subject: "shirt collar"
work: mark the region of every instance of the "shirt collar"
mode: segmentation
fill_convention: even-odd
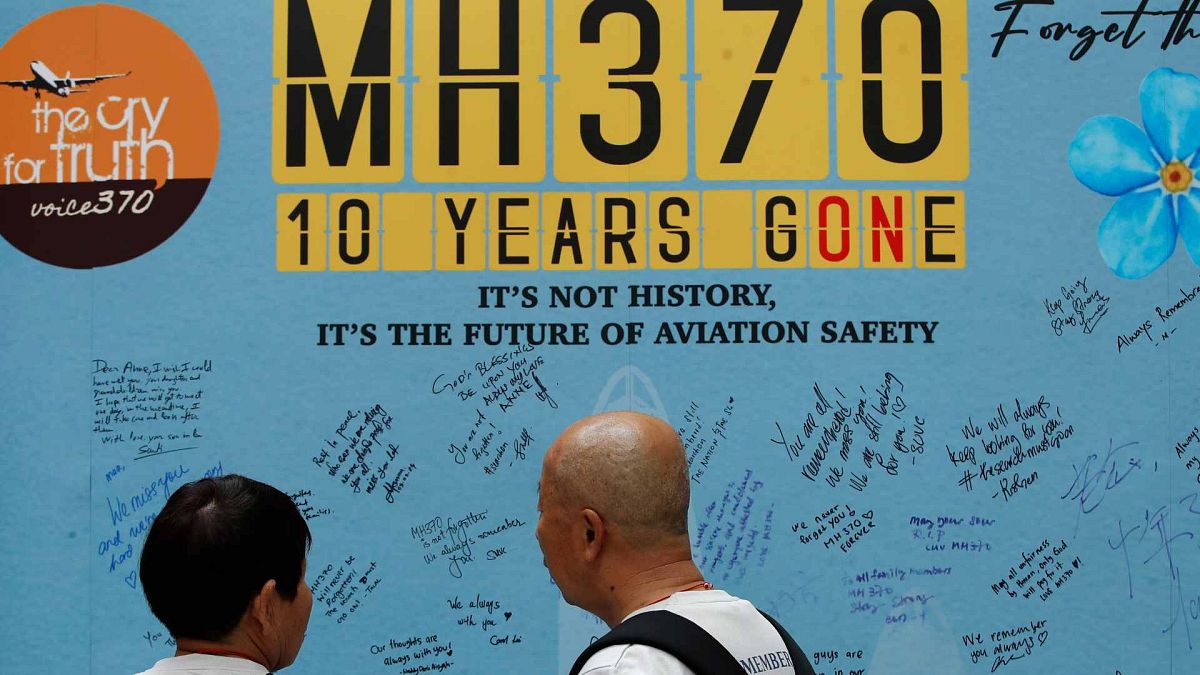
[[[243,658],[205,654],[188,654],[188,655],[172,657],[160,660],[155,666],[155,670],[172,671],[181,671],[211,669],[223,670],[258,675],[267,675],[271,672],[260,664]]]

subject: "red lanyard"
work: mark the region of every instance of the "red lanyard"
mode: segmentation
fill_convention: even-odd
[[[701,582],[675,592],[684,592],[696,590],[710,590],[714,588],[712,584],[702,580]],[[670,598],[673,593],[649,603],[651,605],[656,604]]]

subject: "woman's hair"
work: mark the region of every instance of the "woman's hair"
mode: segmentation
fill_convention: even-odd
[[[277,592],[289,601],[295,599],[307,550],[311,545],[311,533],[302,515],[288,496],[272,486],[238,475],[206,478],[179,487],[153,521],[145,542],[140,561],[140,577],[149,608],[174,636],[215,641],[223,639],[236,627],[250,603],[267,581],[274,579]]]

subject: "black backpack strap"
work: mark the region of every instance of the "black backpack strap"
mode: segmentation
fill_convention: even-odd
[[[791,658],[796,675],[815,675],[815,671],[804,653],[795,641],[785,629],[772,617],[759,609],[760,613],[776,630],[785,644]]]
[[[579,675],[584,665],[594,654],[609,646],[633,644],[645,645],[665,652],[676,658],[698,675],[745,675],[745,671],[738,662],[715,638],[691,621],[670,611],[659,610],[639,614],[625,621],[588,647],[577,659],[571,671],[571,675]]]

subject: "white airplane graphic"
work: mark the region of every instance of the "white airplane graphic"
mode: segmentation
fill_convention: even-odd
[[[25,91],[33,88],[36,98],[40,98],[43,90],[64,98],[73,93],[80,93],[88,91],[87,89],[77,89],[81,85],[89,85],[103,80],[128,76],[132,71],[121,74],[110,74],[76,78],[72,78],[69,69],[65,77],[60,78],[41,61],[33,61],[30,65],[30,69],[34,77],[28,80],[20,80],[0,81],[0,84],[12,87],[19,87]]]

